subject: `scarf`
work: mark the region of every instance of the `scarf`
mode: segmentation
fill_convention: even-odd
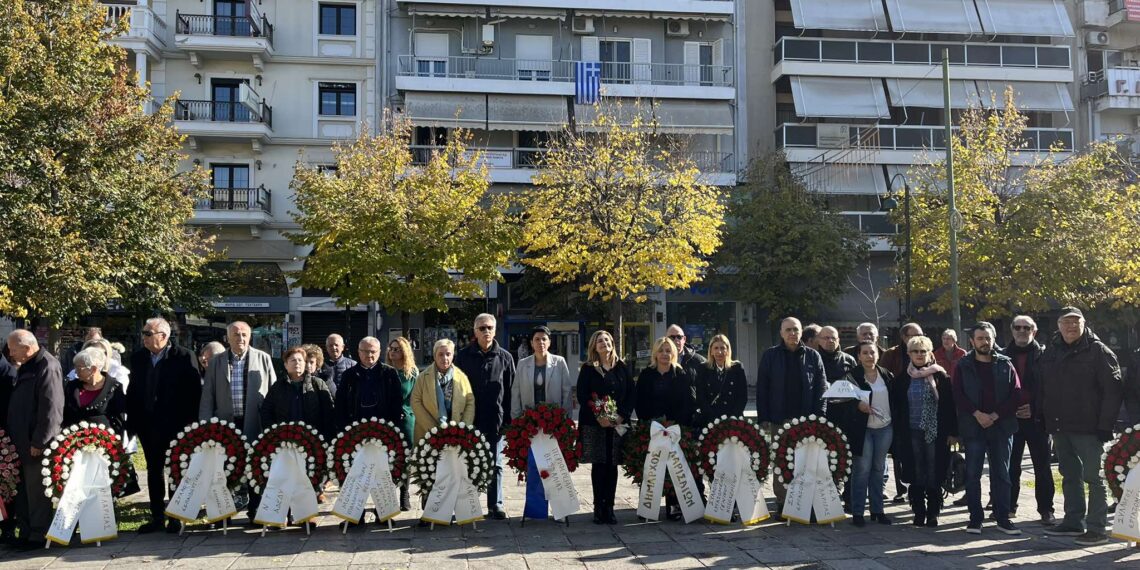
[[[924,433],[924,439],[927,444],[933,443],[937,436],[938,427],[937,414],[937,403],[938,397],[936,381],[934,375],[938,373],[945,374],[945,369],[937,364],[931,364],[918,369],[912,363],[907,366],[907,373],[913,381],[923,382],[927,387],[923,394],[920,421],[920,427]]]

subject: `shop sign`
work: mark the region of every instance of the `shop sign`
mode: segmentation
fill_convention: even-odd
[[[211,304],[214,308],[225,309],[236,309],[259,308],[269,308],[270,304],[267,302],[212,302]]]

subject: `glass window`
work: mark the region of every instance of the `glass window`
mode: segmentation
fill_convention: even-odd
[[[873,42],[860,42],[857,44],[858,52],[858,58],[860,62],[866,62],[877,63],[875,62],[890,63],[892,60],[892,45],[889,43]]]
[[[992,45],[971,45],[967,47],[967,60],[969,65],[1001,65],[1001,47]]]
[[[920,63],[929,64],[931,61],[930,44],[918,44],[898,43],[894,45],[895,61],[901,63]]]
[[[820,42],[817,40],[806,40],[789,38],[785,37],[783,40],[783,55],[785,59],[804,60],[814,61],[819,59],[820,53]]]
[[[319,114],[325,116],[356,116],[356,85],[349,83],[323,83],[319,84],[319,97],[320,105]]]
[[[345,4],[323,4],[319,4],[320,30],[320,35],[337,35],[352,36],[356,35],[356,6]]]
[[[965,63],[965,46],[960,44],[936,44],[931,47],[931,53],[936,62],[940,63],[942,60],[942,55],[943,49],[948,49],[950,64],[961,65]]]
[[[856,57],[856,43],[848,41],[834,41],[822,40],[821,45],[822,60],[827,61],[855,61]]]
[[[1039,66],[1044,67],[1066,68],[1070,67],[1069,54],[1069,50],[1062,47],[1037,47],[1037,61]]]
[[[1036,63],[1036,48],[1032,46],[1003,46],[1003,66],[1016,66],[1033,67]]]
[[[686,346],[690,346],[703,356],[707,356],[708,345],[714,335],[725,334],[733,345],[734,358],[738,359],[743,350],[736,346],[736,328],[735,311],[736,307],[734,302],[666,302],[667,320],[670,324],[677,324],[684,330]],[[681,293],[696,296],[717,294],[712,288],[698,284]]]

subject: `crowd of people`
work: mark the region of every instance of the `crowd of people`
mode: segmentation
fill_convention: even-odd
[[[434,343],[431,362],[417,366],[410,341],[399,336],[384,346],[374,337],[359,339],[352,359],[340,334],[329,335],[324,346],[306,345],[287,349],[281,358],[286,377],[279,379],[271,355],[250,346],[251,326],[238,320],[226,327],[226,345],[211,341],[196,354],[172,341],[172,326],[163,318],[148,319],[141,330],[142,346],[121,363],[121,351],[94,330],[60,362],[26,329],[10,333],[0,367],[0,422],[16,446],[24,470],[13,518],[2,528],[5,540],[19,548],[38,548],[52,519],[52,505],[44,493],[39,460],[61,429],[82,421],[104,424],[140,443],[146,460],[150,518],[138,532],[178,531],[177,523],[164,517],[169,488],[162,467],[169,444],[188,423],[214,418],[232,422],[251,439],[279,421],[305,421],[329,439],[354,421],[376,417],[398,425],[411,446],[434,427],[452,420],[471,424],[493,442],[495,462],[486,502],[490,519],[503,520],[503,427],[539,402],[577,411],[583,462],[590,464],[594,524],[616,524],[614,504],[625,429],[633,420],[663,419],[698,430],[720,416],[743,416],[749,399],[749,380],[726,335],[714,335],[702,356],[689,345],[683,328],[674,324],[652,346],[650,365],[634,371],[621,360],[612,334],[601,329],[590,336],[584,365],[572,372],[563,357],[550,352],[551,330],[537,326],[528,337],[528,355],[518,360],[497,343],[496,317],[483,313],[474,319],[474,341],[459,349],[447,338]],[[1022,457],[1027,447],[1034,467],[1036,510],[1049,535],[1074,536],[1078,545],[1106,542],[1107,489],[1099,468],[1103,446],[1109,440],[1127,388],[1135,392],[1140,381],[1123,382],[1116,356],[1088,327],[1081,309],[1065,307],[1058,321],[1058,331],[1044,346],[1037,341],[1037,324],[1027,314],[1013,318],[1009,345],[998,348],[994,326],[983,321],[970,328],[968,348],[959,346],[955,330],[943,331],[937,348],[916,322],[902,326],[898,344],[881,351],[875,324],[859,325],[856,345],[842,349],[838,329],[785,318],[779,326],[780,343],[762,352],[755,380],[756,411],[761,429],[771,435],[789,420],[811,414],[826,415],[847,434],[855,466],[842,496],[854,525],[889,524],[884,487],[888,454],[896,483],[895,503],[909,501],[915,526],[938,527],[946,478],[953,470],[954,448],[964,450],[967,532],[980,535],[988,508],[996,530],[1015,535]],[[1051,454],[1055,452],[1063,483],[1064,517],[1055,519]],[[845,399],[825,399],[829,385],[849,381],[863,396]],[[981,475],[988,460],[990,506],[981,503]],[[616,415],[595,413],[596,403],[608,397],[616,406]],[[676,521],[682,516],[675,498],[666,498],[666,517]],[[248,494],[248,519],[252,521],[259,501],[252,489]],[[779,511],[787,489],[778,479],[773,484]],[[400,489],[401,509],[411,509],[407,484]],[[1130,408],[1140,397],[1128,392]]]

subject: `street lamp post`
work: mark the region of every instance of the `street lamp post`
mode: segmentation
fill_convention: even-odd
[[[903,188],[903,201],[905,232],[904,236],[905,244],[904,264],[905,295],[904,313],[901,318],[905,322],[911,318],[911,222],[910,208],[911,202],[909,184],[904,174],[900,172],[894,175],[888,182],[888,196],[881,200],[880,211],[892,211],[898,207],[898,202],[893,196],[895,181],[901,177]]]

